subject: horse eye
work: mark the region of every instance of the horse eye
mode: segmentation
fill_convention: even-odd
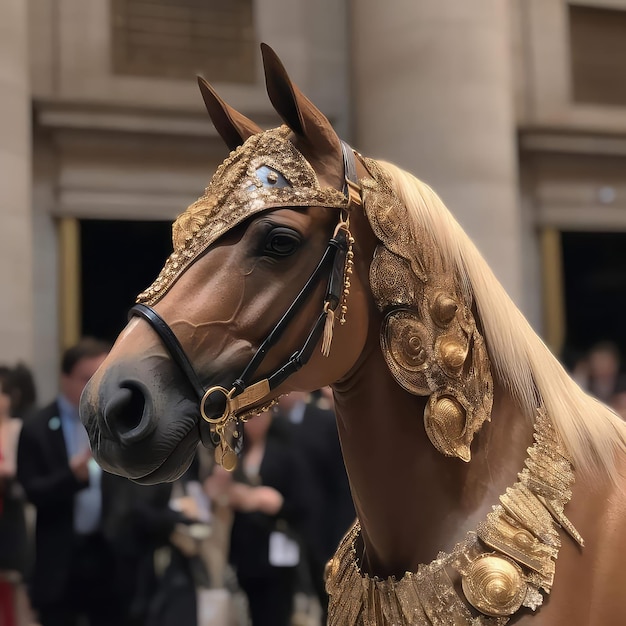
[[[291,255],[297,250],[300,245],[301,241],[300,237],[296,231],[286,228],[275,228],[268,234],[266,238],[263,252],[276,257],[283,257]]]

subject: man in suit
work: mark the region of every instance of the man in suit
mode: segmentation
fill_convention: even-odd
[[[332,406],[332,390],[329,395],[322,393],[311,396],[303,392],[293,392],[281,398],[278,405],[279,418],[289,431],[292,444],[307,466],[309,482],[304,490],[308,502],[307,510],[312,511],[305,522],[302,532],[306,559],[313,589],[321,604],[325,621],[328,599],[324,584],[324,567],[334,553],[341,539],[355,519],[355,513],[338,437],[336,421]]]
[[[83,388],[105,358],[110,348],[109,344],[86,337],[63,354],[61,365],[60,393],[54,402],[32,415],[25,423],[21,433],[18,450],[18,477],[29,499],[36,508],[36,550],[34,570],[30,589],[32,602],[38,612],[42,626],[74,626],[82,616],[87,617],[91,626],[106,626],[119,623],[119,604],[114,586],[115,559],[101,531],[102,499],[102,484],[106,479],[91,456],[87,434],[78,417],[78,405]]]

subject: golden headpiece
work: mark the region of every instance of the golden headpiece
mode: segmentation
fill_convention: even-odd
[[[348,207],[348,200],[342,192],[329,187],[322,188],[312,167],[288,138],[291,131],[286,125],[254,135],[238,148],[219,166],[203,195],[178,217],[173,226],[173,251],[154,283],[137,297],[137,301],[152,306],[166,293],[185,270],[222,235],[251,216],[272,208],[317,206],[342,209]]]

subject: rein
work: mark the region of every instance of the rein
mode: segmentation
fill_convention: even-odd
[[[257,403],[308,362],[326,327],[333,322],[335,311],[340,304],[345,287],[344,274],[347,263],[352,264],[349,249],[352,241],[347,222],[341,218],[318,264],[294,300],[261,344],[239,377],[232,382],[229,389],[222,386],[205,387],[172,329],[152,307],[141,303],[136,304],[129,310],[129,318],[140,317],[148,322],[191,385],[198,398],[201,416],[211,426],[211,443],[222,448],[221,462],[226,469],[235,469],[237,446],[233,449],[225,440],[225,429],[230,421],[235,422],[231,436],[241,442],[240,419],[239,414]],[[286,329],[316,288],[325,271],[329,271],[323,307],[302,345],[288,360],[266,377],[253,384],[251,380],[271,348],[277,344]],[[342,141],[342,150],[344,165],[344,193],[348,201],[347,210],[362,205],[353,150]]]

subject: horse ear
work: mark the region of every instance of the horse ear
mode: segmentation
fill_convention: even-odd
[[[249,137],[255,134],[262,132],[261,128],[245,116],[230,106],[220,98],[208,82],[203,78],[199,76],[197,78],[199,87],[207,110],[216,129],[227,145],[230,150],[234,150],[243,143]]]
[[[341,153],[340,141],[328,119],[324,115],[298,88],[291,80],[277,54],[266,44],[262,43],[261,47],[268,95],[276,111],[287,125],[297,136],[308,141],[315,149],[324,153],[331,152],[337,154]]]

